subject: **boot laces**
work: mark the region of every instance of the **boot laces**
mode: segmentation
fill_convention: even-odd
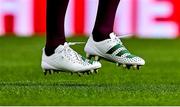
[[[70,46],[75,45],[86,44],[83,42],[71,42],[67,43],[68,42],[64,43],[64,47],[62,52],[63,52],[66,57],[70,60],[75,63],[79,63],[84,65],[88,65],[89,63],[88,62],[90,61],[84,60],[83,61],[83,57],[71,48]]]

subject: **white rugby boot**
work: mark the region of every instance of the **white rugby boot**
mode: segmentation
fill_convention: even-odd
[[[66,43],[63,45],[59,45],[56,49],[54,54],[50,56],[46,56],[44,49],[43,50],[41,66],[44,71],[45,76],[47,73],[51,74],[57,72],[67,72],[76,73],[80,76],[85,73],[89,74],[92,73],[97,73],[99,68],[101,68],[101,64],[97,61],[95,61],[89,60],[85,58],[80,55],[75,51],[71,48],[70,47],[71,44]]]
[[[86,53],[86,57],[90,59],[92,58],[90,57],[95,57],[94,59],[97,61],[99,61],[100,58],[102,58],[109,61],[114,62],[118,65],[116,66],[124,65],[122,66],[128,69],[130,69],[132,66],[134,69],[138,69],[142,66],[145,65],[145,61],[141,58],[137,56],[131,54],[125,47],[121,41],[120,38],[117,37],[115,33],[111,33],[110,35],[110,39],[107,39],[103,41],[99,42],[94,41],[92,36],[90,36],[88,40],[84,49]]]

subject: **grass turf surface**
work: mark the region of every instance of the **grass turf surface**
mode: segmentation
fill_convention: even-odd
[[[72,75],[65,73],[44,76],[40,67],[41,53],[42,48],[44,45],[44,38],[40,37],[26,38],[6,37],[2,37],[0,40],[0,105],[180,105],[180,56],[179,58],[180,52],[179,48],[180,44],[180,40],[160,40],[142,39],[127,39],[123,40],[124,43],[130,51],[136,54],[142,56],[146,60],[146,64],[140,71],[128,70],[124,69],[121,67],[116,67],[115,64],[105,61],[101,61],[103,66],[99,73],[100,74],[80,77],[76,75]],[[72,47],[80,52],[81,54],[86,55],[83,51],[83,45],[77,45]],[[88,39],[83,37],[77,38],[69,38],[68,41],[85,41]]]

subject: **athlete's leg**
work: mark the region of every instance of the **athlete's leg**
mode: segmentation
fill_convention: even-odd
[[[64,24],[65,16],[69,0],[47,0],[47,17],[46,21],[47,25],[46,31],[47,29],[46,36],[46,44],[45,51],[48,56],[52,55],[53,54],[55,49],[61,44],[63,45],[64,44],[66,40],[65,41]]]
[[[109,34],[113,32],[114,21],[116,13],[117,8],[120,1],[121,0],[99,0],[99,3],[97,16],[95,26],[93,32],[93,37],[95,41],[101,41],[106,39],[109,38]]]
[[[89,74],[90,70],[92,73],[96,71],[101,67],[101,64],[99,62],[86,59],[73,50],[65,40],[64,26],[65,16],[66,11],[69,0],[47,0],[47,37],[46,46],[43,50],[41,65],[42,69],[43,69],[45,74],[50,73],[62,71],[64,72],[67,71],[73,73],[78,73],[78,74],[87,72]]]

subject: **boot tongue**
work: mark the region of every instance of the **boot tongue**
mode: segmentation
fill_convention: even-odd
[[[111,39],[116,39],[116,35],[114,33],[110,33],[110,35],[109,35]]]
[[[63,52],[64,53],[68,56],[70,56],[72,60],[76,60],[81,61],[82,60],[78,53],[77,53],[72,49],[70,48],[68,43],[66,43],[68,42],[64,43],[64,45],[60,45],[56,48],[55,53]]]
[[[109,33],[111,34],[109,35],[111,40],[115,40],[113,41],[116,42],[122,45],[123,45],[120,39],[118,38],[116,34],[112,32],[113,33]]]
[[[62,51],[66,48],[69,47],[68,43],[66,42],[65,41],[64,45],[59,45],[55,50],[55,54],[57,52],[61,52]]]
[[[55,49],[55,53],[63,51],[64,47],[64,45],[60,45]]]

